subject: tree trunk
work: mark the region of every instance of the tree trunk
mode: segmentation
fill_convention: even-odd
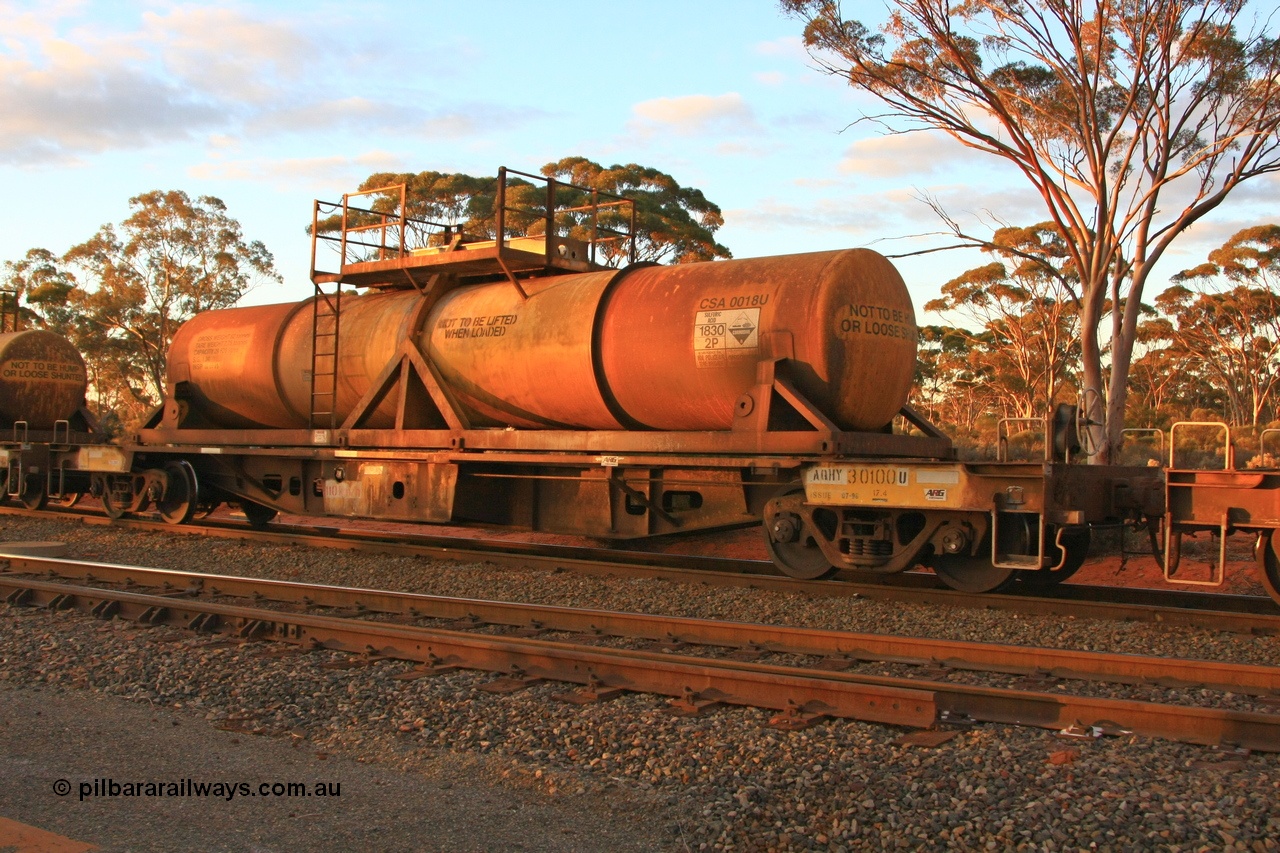
[[[1084,380],[1081,390],[1081,413],[1088,423],[1085,447],[1090,464],[1106,464],[1110,458],[1110,448],[1108,443],[1107,412],[1104,403],[1104,389],[1098,331],[1101,296],[1091,290],[1086,292],[1083,307],[1081,325],[1081,358]]]

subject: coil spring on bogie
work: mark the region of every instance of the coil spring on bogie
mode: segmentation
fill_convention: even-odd
[[[843,552],[851,556],[860,557],[888,557],[893,555],[893,542],[880,538],[857,538],[843,539]]]

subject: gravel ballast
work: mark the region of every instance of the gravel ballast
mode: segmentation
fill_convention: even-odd
[[[636,695],[582,708],[550,699],[564,687],[547,683],[513,695],[493,695],[477,689],[493,675],[465,672],[407,682],[393,678],[411,665],[389,661],[354,667],[336,652],[277,655],[263,644],[231,645],[184,633],[8,606],[0,607],[0,696],[10,725],[23,702],[83,703],[126,718],[131,707],[184,716],[183,728],[260,744],[264,763],[275,749],[373,766],[407,797],[386,796],[384,828],[413,803],[409,792],[444,772],[561,821],[575,836],[515,832],[527,849],[617,849],[629,830],[636,849],[1134,849],[1280,850],[1280,762],[1275,755],[1248,755],[1132,737],[1066,739],[1034,729],[987,725],[964,730],[937,748],[898,745],[903,729],[837,720],[790,734],[765,727],[768,712],[730,707],[696,718],[674,717],[659,697]],[[77,523],[2,517],[0,539],[66,541],[73,558],[438,594],[972,640],[1274,664],[1280,640],[1190,629],[790,595],[754,590],[574,575],[130,531]],[[0,796],[2,814],[37,825],[40,802],[65,819],[84,803],[48,804],[56,797],[17,799],[6,784]],[[479,824],[463,823],[430,849],[491,849]],[[215,849],[286,849],[268,833]],[[128,839],[87,837],[108,849],[164,849]],[[416,849],[392,832],[371,849]],[[350,821],[369,821],[379,808],[351,806]],[[263,817],[264,825],[297,830],[296,821]],[[207,760],[198,738],[189,760]],[[112,758],[93,775],[111,776]],[[31,772],[34,789],[50,784]]]

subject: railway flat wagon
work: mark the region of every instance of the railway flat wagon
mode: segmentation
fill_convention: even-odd
[[[1089,525],[1136,518],[1160,483],[1151,470],[1074,465],[1065,428],[1044,460],[982,464],[957,463],[951,441],[905,405],[914,372],[917,327],[909,293],[890,261],[864,249],[669,266],[636,263],[628,201],[503,169],[498,177],[496,228],[484,238],[404,215],[403,187],[345,196],[340,204],[316,203],[313,221],[313,297],[298,303],[211,311],[192,319],[174,337],[164,406],[94,482],[110,515],[156,507],[175,524],[220,501],[238,502],[251,522],[263,525],[278,513],[510,527],[624,540],[757,523],[780,570],[797,577],[821,577],[839,568],[888,573],[927,564],[953,587],[985,591],[1014,578],[1052,584],[1073,572],[1087,553]],[[547,182],[546,205],[533,211],[506,206],[510,174]],[[581,190],[590,203],[564,208],[554,202],[563,189]],[[361,197],[398,194],[399,205],[358,207]],[[331,245],[338,261],[321,270],[316,257]],[[332,210],[342,225],[326,232],[321,215]],[[632,261],[620,269],[596,262],[606,255]],[[532,237],[510,234],[517,219]]]

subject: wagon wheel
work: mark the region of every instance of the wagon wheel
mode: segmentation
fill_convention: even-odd
[[[1273,600],[1280,604],[1280,553],[1276,550],[1280,543],[1273,531],[1268,530],[1259,534],[1255,547],[1255,555],[1260,582]]]
[[[215,501],[204,502],[200,503],[192,517],[196,520],[202,520],[208,518],[221,506],[221,501]]]
[[[83,492],[66,492],[57,501],[59,506],[66,508],[71,508],[77,505],[83,496]]]
[[[764,516],[764,532],[767,551],[772,561],[784,574],[797,579],[818,579],[833,574],[835,570],[817,543],[814,532],[805,516],[786,508],[785,503],[794,503],[797,496],[803,501],[803,490],[797,489],[788,492],[766,505]]]
[[[20,496],[20,500],[24,507],[32,511],[41,510],[47,505],[48,497],[43,479],[33,476],[26,479]]]
[[[184,460],[168,462],[164,468],[168,481],[164,496],[156,503],[161,517],[167,523],[177,525],[190,521],[196,511],[198,502],[198,481],[194,470],[190,463]]]
[[[1081,568],[1088,554],[1091,540],[1091,533],[1088,527],[1063,527],[1060,538],[1061,548],[1054,542],[1055,532],[1051,527],[1047,532],[1048,543],[1048,557],[1056,564],[1062,564],[1057,568],[1048,567],[1035,571],[1023,571],[1018,573],[1018,580],[1021,585],[1031,591],[1039,593],[1048,591],[1072,576]]]
[[[928,565],[945,585],[954,590],[969,593],[983,593],[998,590],[1012,579],[1015,570],[993,566],[989,556],[936,555],[929,559]]]
[[[131,500],[122,500],[120,495],[113,494],[112,479],[107,477],[102,482],[101,500],[104,512],[111,520],[117,520],[131,514],[130,508]]]
[[[278,515],[278,510],[266,506],[249,500],[240,500],[240,505],[250,526],[256,529],[262,529]]]
[[[926,563],[945,585],[957,591],[969,593],[982,593],[996,591],[1011,581],[1014,576],[1014,569],[992,566],[989,534],[979,546],[977,555],[957,554],[935,554]],[[1015,528],[1004,536],[1026,536],[1025,531]]]

